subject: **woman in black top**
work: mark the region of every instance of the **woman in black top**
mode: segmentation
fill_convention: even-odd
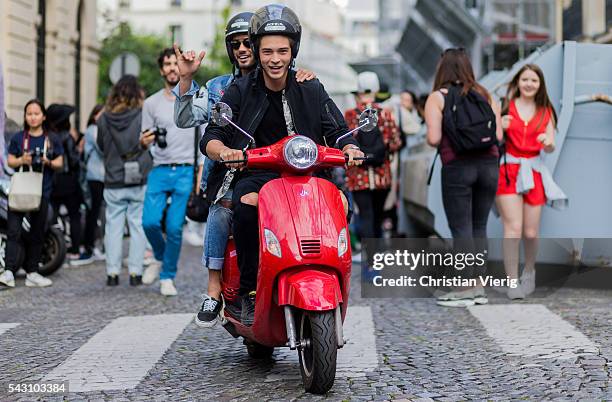
[[[53,187],[53,171],[61,169],[63,164],[63,148],[61,143],[48,134],[46,123],[46,112],[44,106],[40,101],[33,99],[26,103],[24,110],[24,130],[15,134],[11,139],[8,150],[8,166],[16,170],[26,166],[35,171],[43,171],[43,184],[41,204],[38,210],[29,213],[30,231],[28,237],[23,239],[25,244],[25,258],[23,266],[27,273],[25,285],[31,287],[43,287],[52,285],[51,280],[42,276],[37,272],[41,257],[44,230],[46,222],[49,200]],[[22,223],[25,213],[13,211],[9,209],[7,219],[6,270],[0,274],[0,286],[15,287],[14,274],[18,269],[18,250],[22,235]]]

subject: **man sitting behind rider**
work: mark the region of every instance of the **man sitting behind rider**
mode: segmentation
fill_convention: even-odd
[[[225,34],[226,51],[233,66],[232,73],[216,77],[208,81],[202,89],[193,80],[193,76],[200,66],[204,53],[197,56],[194,51],[181,52],[176,43],[174,47],[178,62],[180,82],[173,91],[176,97],[174,115],[176,125],[182,128],[195,127],[208,123],[210,108],[220,100],[228,86],[236,79],[254,70],[256,66],[255,59],[249,42],[248,27],[253,12],[242,12],[232,17],[227,23]],[[232,219],[231,201],[233,188],[233,182],[221,195],[219,191],[224,179],[229,172],[225,165],[206,158],[201,178],[200,191],[204,191],[211,203],[207,221],[202,260],[204,268],[208,269],[209,276],[207,294],[203,294],[203,301],[194,319],[197,325],[203,327],[213,327],[217,322],[217,318],[222,306],[221,297],[221,271],[223,267],[225,250],[230,232]],[[300,82],[316,78],[312,72],[299,69],[296,72],[296,80]],[[239,307],[227,304],[228,311],[235,307],[234,314],[239,313]]]
[[[269,5],[258,9],[249,24],[249,36],[258,65],[256,70],[232,83],[221,100],[232,108],[234,122],[248,132],[253,133],[257,147],[272,145],[288,135],[297,133],[307,136],[320,145],[333,145],[340,136],[348,131],[343,116],[317,79],[299,84],[295,80],[295,73],[290,68],[299,50],[301,27],[298,18],[292,10],[283,5]],[[274,172],[257,170],[257,172],[241,172],[233,192],[233,232],[238,254],[238,263],[240,271],[240,294],[242,298],[241,322],[245,325],[252,325],[254,313],[255,293],[259,254],[258,217],[257,213],[258,193],[265,183],[280,176]],[[221,127],[210,123],[200,143],[201,151],[214,160],[241,160],[248,140],[229,126]],[[352,158],[363,156],[355,139],[349,136],[341,141],[339,146],[349,156],[349,166],[362,163]],[[348,203],[342,192],[341,197],[346,211]],[[244,164],[233,164],[229,167],[241,168]]]

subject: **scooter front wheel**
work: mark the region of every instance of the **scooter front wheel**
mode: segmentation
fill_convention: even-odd
[[[332,388],[335,379],[337,355],[337,342],[334,311],[328,311],[324,312],[302,312],[299,328],[299,338],[300,344],[299,353],[300,369],[303,381],[304,388],[308,392],[316,394],[324,394]]]

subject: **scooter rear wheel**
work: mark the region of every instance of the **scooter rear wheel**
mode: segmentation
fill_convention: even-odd
[[[44,276],[49,276],[61,268],[66,256],[66,243],[64,239],[63,234],[60,230],[54,227],[50,227],[46,232],[44,236],[44,243],[41,257],[42,261],[42,264],[39,268],[38,272]]]
[[[337,355],[337,341],[335,325],[335,316],[333,311],[327,311],[325,312],[304,312],[301,317],[299,329],[299,334],[300,346],[299,353],[300,369],[305,389],[308,392],[316,394],[324,394],[332,388],[335,379]]]

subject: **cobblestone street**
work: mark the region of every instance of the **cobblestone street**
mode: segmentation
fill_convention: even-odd
[[[324,397],[305,394],[300,379],[297,355],[294,351],[277,349],[272,359],[260,361],[250,359],[240,339],[234,339],[219,326],[211,330],[199,329],[192,320],[206,282],[200,266],[200,249],[184,245],[177,279],[178,297],[168,298],[160,297],[158,285],[130,288],[124,271],[119,288],[107,288],[103,263],[81,268],[63,268],[52,277],[54,286],[44,289],[26,288],[20,278],[15,289],[0,292],[0,327],[2,358],[0,362],[0,400],[147,401],[376,400],[456,401],[461,400],[610,400],[612,371],[612,296],[602,291],[563,289],[544,297],[512,303],[498,296],[491,297],[489,305],[463,309],[441,308],[431,299],[361,299],[357,271],[353,276],[351,302],[345,325],[345,336],[350,341],[339,353],[337,377],[331,392]],[[65,395],[8,393],[8,384],[50,382],[69,381],[70,393]]]

